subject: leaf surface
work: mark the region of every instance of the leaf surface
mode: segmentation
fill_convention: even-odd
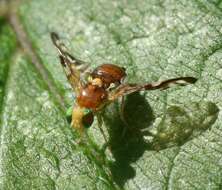
[[[192,76],[198,78],[197,84],[181,87],[176,87],[161,91],[143,92],[130,95],[126,99],[124,116],[130,128],[124,134],[124,124],[120,119],[118,102],[111,105],[103,112],[103,127],[110,143],[104,154],[100,149],[104,144],[104,140],[99,132],[97,120],[88,132],[88,142],[82,145],[78,143],[78,138],[74,130],[70,128],[60,107],[55,100],[55,96],[47,86],[48,82],[43,79],[31,62],[22,52],[18,52],[13,56],[13,60],[10,64],[4,89],[1,120],[1,145],[0,170],[2,174],[1,185],[4,189],[82,189],[221,189],[222,166],[221,162],[222,142],[221,137],[222,77],[221,51],[222,37],[221,33],[222,19],[221,5],[220,1],[189,0],[185,2],[173,0],[129,1],[105,1],[41,0],[37,1],[23,1],[18,8],[18,14],[23,27],[33,47],[33,51],[40,59],[43,69],[47,71],[49,80],[53,81],[58,93],[65,98],[67,107],[73,104],[74,97],[60,65],[57,53],[50,40],[49,34],[53,31],[58,33],[71,52],[78,58],[91,63],[92,69],[103,63],[114,63],[127,68],[127,82],[140,83],[160,80],[182,76]],[[9,36],[1,31],[0,36]],[[146,134],[153,133],[154,138]]]

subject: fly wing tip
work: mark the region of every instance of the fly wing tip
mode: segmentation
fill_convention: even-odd
[[[193,77],[192,77],[187,77],[187,82],[192,83],[193,84],[194,82],[195,84],[198,79]]]
[[[52,41],[56,46],[58,39],[59,41],[59,37],[57,33],[53,32],[51,32],[50,35]]]

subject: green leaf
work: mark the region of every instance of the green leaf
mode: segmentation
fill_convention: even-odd
[[[17,15],[9,16],[12,25],[17,33],[18,42],[23,43],[19,30],[24,30],[27,39],[33,47],[32,52],[38,59],[41,67],[33,67],[33,55],[29,57],[18,49],[15,54],[15,36],[7,23],[1,24],[0,39],[5,43],[0,43],[0,61],[4,69],[0,76],[3,85],[0,86],[1,114],[1,143],[0,152],[1,189],[222,189],[221,139],[222,131],[221,127],[222,119],[220,110],[222,106],[222,50],[222,36],[221,32],[222,20],[221,1],[190,0],[186,1],[167,0],[133,1],[52,0],[24,1],[17,7]],[[106,148],[105,141],[98,128],[97,119],[80,144],[80,138],[67,122],[65,113],[58,101],[57,95],[64,97],[67,108],[73,104],[74,97],[60,65],[57,53],[50,40],[49,34],[56,31],[73,54],[78,58],[91,63],[92,69],[103,63],[114,63],[127,68],[127,82],[140,83],[160,80],[182,76],[192,76],[198,78],[197,84],[181,87],[175,87],[162,91],[140,92],[126,97],[124,115],[128,126],[121,120],[119,112],[119,103],[115,102],[103,111],[103,128],[109,143]],[[16,16],[22,27],[18,27],[12,19]],[[47,79],[42,74],[42,69],[47,75]],[[52,85],[56,90],[56,94],[51,89]]]
[[[0,54],[0,113],[2,108],[2,103],[4,96],[5,84],[7,79],[8,69],[8,65],[10,61],[16,46],[15,37],[15,36],[11,28],[10,27],[3,18],[0,17],[0,51],[1,49]]]

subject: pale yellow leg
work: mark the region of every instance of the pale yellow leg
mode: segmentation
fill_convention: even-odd
[[[108,143],[108,141],[104,131],[102,128],[102,124],[103,120],[102,122],[102,116],[99,114],[97,114],[98,127],[106,143]]]
[[[128,123],[125,118],[124,113],[125,101],[124,96],[122,96],[120,102],[120,110],[119,108],[120,117],[124,125],[124,127],[121,137],[122,135],[122,139],[124,137],[128,129],[129,131],[130,127]]]

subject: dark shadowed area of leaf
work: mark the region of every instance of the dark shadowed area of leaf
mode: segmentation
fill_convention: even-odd
[[[48,80],[53,80],[59,94],[65,98],[68,107],[75,100],[58,60],[57,53],[50,40],[49,33],[53,31],[58,33],[70,50],[77,58],[90,62],[93,68],[103,63],[114,63],[127,68],[127,81],[141,83],[148,81],[156,81],[179,76],[192,76],[198,78],[197,84],[181,87],[176,87],[163,91],[144,92],[132,94],[126,98],[125,113],[125,118],[129,126],[125,133],[124,124],[120,119],[118,102],[109,106],[103,114],[104,122],[103,126],[110,142],[108,149],[103,153],[100,148],[104,145],[104,140],[97,127],[97,120],[89,130],[88,142],[82,145],[78,144],[78,138],[74,130],[70,128],[63,113],[55,99],[55,95],[50,92],[46,84],[28,58],[20,51],[14,52],[16,44],[14,34],[8,25],[1,20],[0,37],[1,41],[0,46],[0,108],[1,114],[0,185],[1,189],[222,189],[222,139],[222,119],[220,110],[222,106],[222,5],[219,1],[191,0],[187,1],[167,0],[128,1],[58,0],[48,0],[30,1],[23,1],[18,8],[18,14],[37,55],[40,59],[43,67],[49,73]],[[148,136],[151,132],[155,137]]]

